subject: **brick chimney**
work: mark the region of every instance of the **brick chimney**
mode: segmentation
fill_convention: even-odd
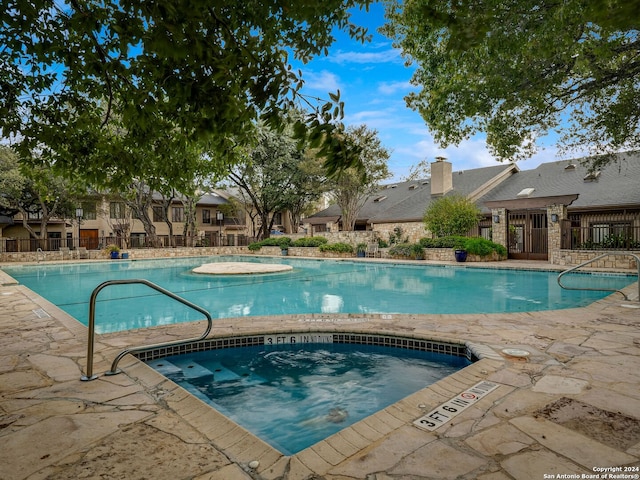
[[[436,157],[436,161],[431,164],[431,196],[442,196],[451,191],[453,187],[452,182],[452,164],[446,160],[446,157],[441,157]]]

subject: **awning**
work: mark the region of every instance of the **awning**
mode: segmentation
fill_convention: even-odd
[[[302,224],[320,225],[330,223],[336,223],[342,216],[326,216],[324,217],[310,217],[302,220]]]
[[[489,208],[505,208],[509,210],[520,209],[536,209],[545,208],[552,205],[561,205],[568,206],[578,198],[578,194],[571,194],[567,195],[540,197],[512,199],[487,201],[483,204]]]

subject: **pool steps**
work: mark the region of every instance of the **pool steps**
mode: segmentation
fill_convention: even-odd
[[[213,362],[208,365],[208,368],[193,361],[188,359],[172,358],[171,361],[164,359],[159,359],[147,362],[153,369],[166,376],[182,372],[185,379],[197,379],[211,377],[213,382],[241,381],[244,383],[262,383],[267,382],[263,378],[253,374],[247,376],[238,374],[228,369],[218,362]]]

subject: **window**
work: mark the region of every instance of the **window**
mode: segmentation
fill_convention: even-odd
[[[203,209],[202,212],[202,224],[211,224],[211,211],[208,209]]]
[[[607,223],[601,222],[603,223],[595,223],[591,224],[591,240],[593,243],[605,248],[623,248],[633,239],[631,224],[627,222]]]
[[[480,237],[484,238],[487,240],[492,240],[492,228],[490,227],[481,226],[480,229]]]
[[[113,219],[124,219],[125,217],[125,204],[122,202],[110,202],[110,218]]]
[[[156,205],[152,207],[153,215],[153,222],[163,222],[164,220],[164,208],[165,207]]]
[[[96,220],[97,217],[96,212],[96,203],[94,202],[82,202],[81,206],[83,210],[83,219],[88,220]]]
[[[172,221],[175,222],[184,222],[184,207],[172,207]]]
[[[525,188],[520,191],[517,195],[517,197],[521,198],[526,197],[530,197],[533,193],[535,189],[531,187],[527,188]]]

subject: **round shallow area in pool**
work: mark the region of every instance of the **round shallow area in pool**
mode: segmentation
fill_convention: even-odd
[[[261,274],[274,273],[294,270],[290,265],[249,262],[214,262],[203,264],[193,269],[192,272],[198,274],[221,275],[238,275]]]
[[[304,344],[220,349],[168,357],[147,362],[154,368],[215,408],[283,453],[290,456],[423,388],[463,368],[472,363],[464,357],[390,347],[350,344]]]

